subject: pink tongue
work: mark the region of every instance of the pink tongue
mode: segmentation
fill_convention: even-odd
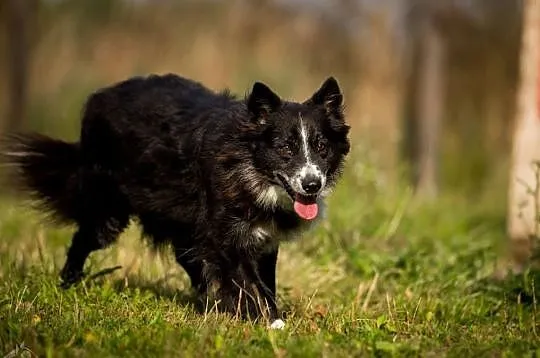
[[[295,201],[294,204],[294,208],[297,214],[302,218],[306,220],[311,220],[315,218],[317,216],[318,212],[318,205],[317,203],[309,204],[304,204],[297,201]]]

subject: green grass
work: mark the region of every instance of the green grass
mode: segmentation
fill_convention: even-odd
[[[283,245],[279,263],[279,304],[288,314],[286,330],[270,331],[265,326],[239,321],[211,311],[201,315],[193,308],[184,274],[167,254],[155,255],[139,241],[137,227],[131,227],[116,246],[93,254],[85,269],[92,273],[119,265],[121,269],[94,279],[67,291],[59,290],[57,276],[71,232],[70,228],[56,228],[40,224],[37,214],[10,200],[2,200],[0,210],[0,358],[22,342],[39,356],[135,357],[144,356],[310,357],[389,356],[540,356],[537,298],[540,274],[531,272],[499,282],[491,279],[504,237],[504,209],[491,205],[471,204],[470,200],[445,196],[435,203],[423,204],[413,201],[409,191],[391,188],[359,163],[351,161],[346,176],[330,202],[328,216],[320,227],[297,242]]]

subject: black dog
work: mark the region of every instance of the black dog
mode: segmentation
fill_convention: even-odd
[[[127,226],[131,217],[137,217],[146,236],[155,244],[171,244],[178,262],[188,273],[193,286],[202,294],[214,293],[222,308],[230,312],[240,311],[243,315],[264,315],[277,319],[275,276],[279,242],[297,235],[300,229],[308,228],[319,215],[319,204],[335,185],[349,149],[348,132],[342,109],[342,95],[335,79],[329,77],[308,101],[301,103],[284,101],[265,85],[257,82],[245,99],[237,99],[228,92],[215,93],[196,82],[170,74],[131,79],[93,93],[86,103],[79,143],[69,143],[36,134],[15,135],[8,137],[4,157],[18,169],[16,180],[56,219],[78,225],[60,277],[66,287],[82,279],[84,262],[92,251],[104,248],[113,243]]]

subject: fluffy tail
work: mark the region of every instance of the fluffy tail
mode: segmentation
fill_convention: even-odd
[[[80,152],[79,143],[70,143],[37,134],[17,134],[5,137],[0,155],[9,172],[9,176],[16,188],[33,198],[40,208],[46,210],[54,219],[65,222],[71,222],[76,221],[77,213],[76,200],[79,184]]]

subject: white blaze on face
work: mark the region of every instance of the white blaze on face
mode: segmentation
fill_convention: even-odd
[[[299,168],[289,184],[296,193],[293,205],[294,209],[298,216],[305,220],[312,220],[316,218],[318,214],[318,203],[312,194],[319,194],[312,192],[308,194],[304,188],[304,182],[308,180],[310,181],[316,178],[319,180],[321,185],[319,191],[325,186],[326,179],[317,165],[312,162],[308,132],[304,122],[300,113],[299,112],[301,142],[302,146],[302,152],[306,162]],[[308,195],[311,199],[307,199]]]
[[[301,183],[303,179],[310,175],[314,176],[320,179],[321,183],[321,188],[324,188],[326,179],[322,172],[318,166],[312,163],[311,156],[311,151],[310,149],[308,132],[305,125],[302,117],[299,112],[300,128],[300,132],[302,144],[302,151],[305,159],[305,163],[300,169],[296,176],[298,179],[298,183],[297,183],[299,191],[303,191]]]
[[[300,113],[299,112],[300,127],[300,131],[302,142],[302,147],[304,156],[306,160],[306,166],[311,164],[310,152],[309,147],[309,141],[307,131],[302,117]]]

